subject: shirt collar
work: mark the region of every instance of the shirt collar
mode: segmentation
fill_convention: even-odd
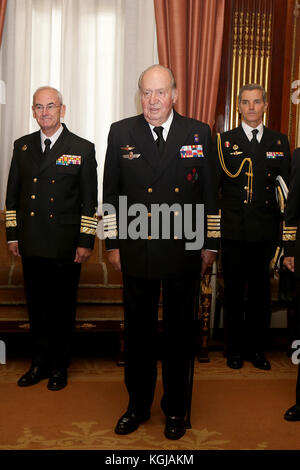
[[[173,108],[167,120],[161,125],[163,128],[163,134],[164,140],[166,140],[168,135],[169,130],[173,120],[174,115]],[[157,135],[153,130],[155,126],[154,126],[149,123],[150,128],[152,132],[154,139],[156,140],[158,136]]]
[[[46,139],[50,139],[51,140],[51,144],[50,148],[52,148],[52,147],[58,139],[61,134],[63,130],[63,126],[61,124],[59,128],[51,137],[46,136],[40,129],[41,142],[42,148],[44,151],[45,145],[44,143]]]
[[[254,128],[250,126],[243,121],[242,122],[242,127],[250,142],[252,140],[253,136],[252,132],[255,128],[256,129],[258,130],[257,139],[259,143],[261,139],[263,134],[263,129],[264,127],[262,122],[256,127]]]

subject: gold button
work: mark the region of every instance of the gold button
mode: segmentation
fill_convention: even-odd
[[[270,201],[266,201],[266,204],[270,203],[268,202]]]
[[[244,186],[244,189],[247,190],[248,190],[248,186]]]
[[[54,216],[53,215],[53,214],[50,214],[49,218],[50,217],[51,220]]]
[[[148,217],[151,217],[152,213],[151,215],[151,212],[148,212]]]
[[[30,212],[30,216],[32,217],[36,214],[33,212],[34,211]]]
[[[148,240],[151,240],[153,238],[150,236],[148,236]]]
[[[34,179],[33,179],[34,184],[35,183],[39,180],[35,177]]]
[[[179,193],[177,192],[179,192],[179,188],[177,187],[175,188],[175,192]]]
[[[174,214],[175,216],[179,216],[179,211],[175,211]]]
[[[247,204],[249,202],[246,200],[244,200],[244,204]]]
[[[148,193],[152,193],[152,188],[148,188]]]
[[[271,188],[268,186],[265,188],[268,190]]]
[[[51,182],[53,185],[55,183],[55,179],[52,179]]]
[[[266,175],[269,177],[272,175],[269,173]]]
[[[174,240],[178,240],[178,236],[174,236]]]
[[[31,199],[35,200],[34,199],[37,197],[35,195],[31,195]]]
[[[54,202],[54,198],[52,196],[50,199],[50,202]]]

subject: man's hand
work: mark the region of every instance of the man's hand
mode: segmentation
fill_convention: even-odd
[[[211,267],[216,258],[217,253],[209,250],[205,250],[205,249],[201,251],[202,262],[201,275],[202,277],[205,273],[208,267]]]
[[[91,255],[92,254],[92,250],[88,248],[78,247],[77,246],[74,262],[82,264],[82,263],[86,262]]]
[[[294,268],[295,264],[294,262],[295,258],[293,257],[284,257],[283,261],[283,265],[291,271],[294,272]]]
[[[109,251],[108,252],[108,259],[116,271],[121,271],[120,253],[119,249],[114,249]]]
[[[11,242],[7,244],[8,246],[8,251],[14,256],[20,256],[18,244],[18,242]]]

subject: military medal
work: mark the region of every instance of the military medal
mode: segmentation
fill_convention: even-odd
[[[127,144],[126,146],[121,147],[120,146],[121,150],[129,151],[129,152],[135,149],[135,147],[133,146],[131,146]]]
[[[228,148],[230,147],[230,142],[228,141],[227,140],[224,144],[225,147]]]
[[[199,142],[199,135],[198,134],[194,134],[194,142],[197,143]]]

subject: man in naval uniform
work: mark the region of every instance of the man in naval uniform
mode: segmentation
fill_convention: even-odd
[[[296,342],[295,346],[297,349],[291,357],[295,355],[298,362],[298,375],[296,385],[296,403],[285,412],[284,418],[289,421],[300,421],[300,372],[299,357],[300,335],[300,231],[299,227],[300,213],[300,148],[296,148],[293,154],[289,190],[285,213],[285,222],[283,232],[284,258],[283,264],[295,274],[296,294],[296,304],[295,315],[296,319],[294,337]]]
[[[280,214],[275,193],[276,178],[280,175],[287,184],[290,164],[290,150],[287,137],[264,126],[262,120],[267,109],[266,92],[260,85],[250,84],[242,87],[239,94],[239,109],[242,119],[241,126],[217,136],[217,148],[215,153],[217,165],[221,198],[221,248],[225,304],[225,322],[227,333],[227,366],[236,369],[242,368],[244,359],[249,359],[255,367],[268,371],[272,367],[264,354],[267,332],[270,320],[270,288],[269,265],[274,253],[280,234]]]
[[[109,134],[104,173],[104,203],[111,206],[104,213],[104,227],[109,258],[114,267],[123,272],[125,327],[125,382],[129,395],[129,404],[126,412],[119,420],[115,429],[116,434],[127,434],[136,430],[140,423],[149,419],[157,375],[156,337],[159,297],[162,284],[163,326],[162,376],[164,393],[161,403],[166,419],[165,436],[170,439],[180,439],[186,431],[185,417],[189,402],[189,368],[194,346],[194,314],[199,278],[212,263],[215,258],[214,250],[218,248],[219,228],[216,183],[213,176],[210,129],[207,124],[181,116],[173,109],[178,93],[172,72],[163,66],[153,65],[141,74],[139,85],[143,114],[113,123]],[[188,224],[195,233],[203,226],[204,218],[195,223],[196,211],[204,205],[205,214],[205,245],[194,242],[195,235],[188,237]],[[136,211],[142,212],[139,227],[133,215]],[[162,210],[160,217],[156,218],[158,205]],[[133,226],[139,230],[140,234],[133,234]],[[128,215],[124,203],[124,197],[128,208]],[[193,239],[191,246],[186,242]]]
[[[49,86],[39,88],[33,95],[33,115],[40,127],[40,131],[22,137],[15,141],[7,188],[6,205],[6,225],[8,248],[13,255],[22,257],[23,272],[33,346],[32,364],[30,370],[18,380],[18,385],[22,387],[34,385],[44,378],[49,378],[48,390],[59,390],[67,385],[67,369],[70,358],[71,336],[75,318],[77,291],[81,266],[90,256],[93,248],[97,222],[96,214],[97,202],[97,175],[94,144],[71,133],[61,121],[65,113],[65,109],[60,92]]]

